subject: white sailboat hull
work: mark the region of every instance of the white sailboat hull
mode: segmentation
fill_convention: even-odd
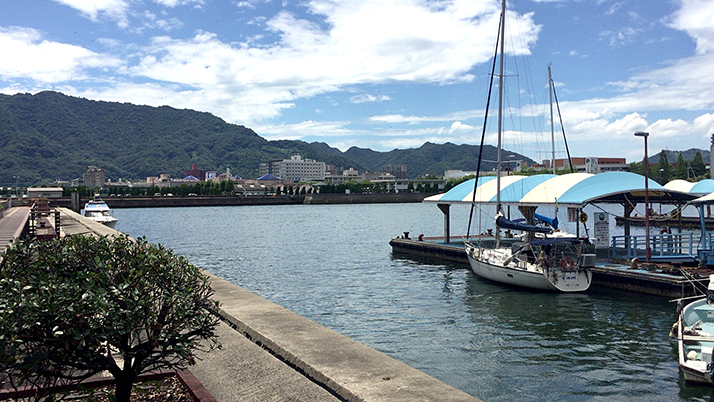
[[[587,290],[592,282],[592,274],[590,270],[582,269],[565,270],[558,268],[544,269],[535,264],[521,261],[517,262],[508,259],[513,256],[508,248],[493,249],[467,245],[467,254],[470,265],[474,274],[484,279],[515,286],[548,291],[571,292],[578,292]]]

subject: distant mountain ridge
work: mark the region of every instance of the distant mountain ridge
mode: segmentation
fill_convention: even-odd
[[[223,171],[229,166],[232,173],[248,179],[257,177],[259,164],[268,160],[285,159],[296,154],[330,164],[341,170],[351,168],[358,170],[378,172],[386,165],[406,165],[409,179],[428,174],[442,175],[446,169],[476,170],[479,146],[425,143],[421,147],[380,152],[369,149],[353,147],[343,152],[324,143],[284,140],[268,141],[243,125],[231,124],[209,113],[163,106],[155,107],[116,102],[96,101],[64,95],[58,92],[46,91],[35,94],[0,95],[0,186],[33,185],[81,177],[87,166],[93,165],[104,169],[111,180],[126,179],[135,180],[166,173],[179,178],[195,162],[200,169]],[[496,148],[487,144],[483,151],[483,160],[496,160]],[[535,163],[531,159],[507,150],[515,159]],[[494,162],[484,162],[481,170],[490,171],[496,166]],[[676,155],[670,161],[676,161]]]

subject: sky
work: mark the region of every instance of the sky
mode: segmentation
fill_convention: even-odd
[[[0,0],[0,93],[8,95],[52,90],[84,98],[209,112],[230,123],[244,125],[268,140],[285,139],[324,142],[343,151],[353,146],[381,151],[419,147],[425,143],[480,144],[500,14],[500,2],[496,0]],[[665,150],[709,149],[714,128],[714,0],[509,0],[505,42],[503,147],[538,161],[566,155],[562,130],[571,156],[624,157],[629,162],[643,160],[643,139],[632,134],[647,131],[649,155]],[[551,138],[548,69],[550,65],[558,102],[555,110],[554,143]],[[486,126],[486,144],[496,145],[496,127],[493,109]]]

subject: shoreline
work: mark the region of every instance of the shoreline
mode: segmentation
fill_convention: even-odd
[[[102,197],[111,209],[128,208],[181,207],[230,206],[269,205],[317,205],[340,204],[391,203],[418,203],[433,193],[385,193],[363,194],[322,194],[318,194],[267,196],[246,196],[224,195],[202,196],[144,196]],[[61,207],[73,209],[71,197],[49,198],[52,207]],[[79,202],[77,210],[82,208],[89,199],[82,197]]]

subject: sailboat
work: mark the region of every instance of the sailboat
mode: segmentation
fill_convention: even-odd
[[[592,281],[592,272],[587,268],[594,265],[595,255],[587,252],[589,243],[585,240],[574,237],[548,236],[554,233],[553,227],[535,225],[536,214],[533,206],[519,205],[519,209],[526,219],[525,223],[511,221],[504,216],[500,199],[501,183],[501,144],[502,130],[504,45],[506,2],[502,0],[502,5],[499,34],[500,58],[498,108],[498,135],[496,173],[497,194],[496,199],[496,224],[497,228],[494,239],[487,241],[480,237],[478,241],[465,240],[465,248],[470,265],[474,273],[479,277],[506,284],[534,289],[565,292],[580,292],[588,289]],[[517,241],[501,239],[500,229],[523,231],[524,235]],[[474,188],[474,199],[477,194]]]

